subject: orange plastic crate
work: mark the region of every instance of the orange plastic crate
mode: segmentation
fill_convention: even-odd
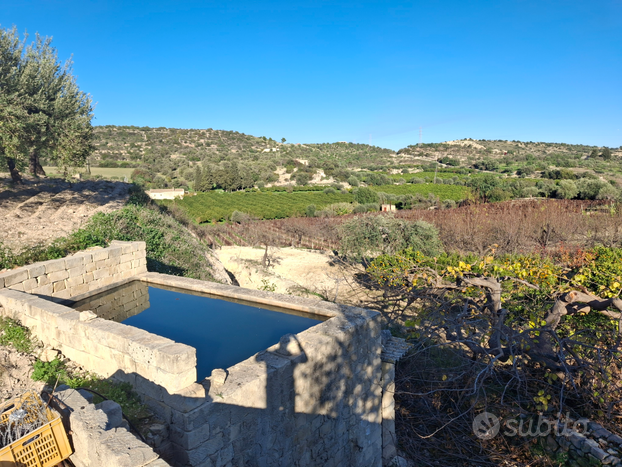
[[[44,425],[10,444],[0,450],[0,467],[16,466],[23,467],[52,467],[70,456],[72,452],[60,415],[48,407],[45,407],[45,413],[49,422]],[[7,423],[12,412],[21,408],[26,401],[41,408],[45,405],[36,394],[28,392],[21,396],[5,403],[0,406],[0,425]],[[35,417],[34,414],[27,413],[26,417]]]

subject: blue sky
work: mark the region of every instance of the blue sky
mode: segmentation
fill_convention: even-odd
[[[72,55],[79,84],[97,103],[94,124],[226,129],[295,142],[371,141],[376,145],[396,149],[419,142],[419,126],[425,143],[464,138],[580,143],[614,147],[622,146],[622,0],[565,1],[527,0],[481,1],[295,1],[68,1],[0,0],[0,26],[51,36],[62,60]]]

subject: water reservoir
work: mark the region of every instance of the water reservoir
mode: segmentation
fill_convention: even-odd
[[[80,311],[91,310],[102,318],[124,323],[196,348],[197,354],[197,374],[200,381],[210,375],[213,369],[230,367],[279,342],[281,336],[290,333],[296,334],[323,321],[329,317],[266,306],[259,307],[251,303],[218,297],[203,293],[159,285],[155,286],[139,281],[134,281],[75,303],[72,307]]]

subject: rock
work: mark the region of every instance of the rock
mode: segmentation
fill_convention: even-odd
[[[80,318],[79,316],[80,321],[87,322],[97,318],[97,316],[93,311],[89,310],[85,310],[80,313]]]
[[[52,361],[60,355],[60,351],[53,349],[49,348],[51,349],[44,349],[41,353],[39,357],[40,360],[44,362],[50,362]]]
[[[77,391],[86,399],[88,403],[93,403],[94,395],[94,394],[86,390],[82,389],[78,389]]]
[[[553,436],[547,436],[546,441],[546,448],[548,451],[553,453],[556,452],[559,447],[559,445],[555,440]]]
[[[211,380],[213,384],[217,385],[221,385],[225,383],[227,376],[227,372],[223,369],[217,368],[212,371],[211,376]]]
[[[96,409],[102,410],[106,415],[108,420],[104,429],[109,430],[119,427],[123,421],[123,417],[121,408],[119,404],[113,401],[107,400],[95,405]]]

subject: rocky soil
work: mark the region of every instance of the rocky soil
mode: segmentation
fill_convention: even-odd
[[[110,212],[121,208],[127,200],[130,185],[122,182],[102,181],[85,181],[74,183],[69,183],[62,180],[43,178],[26,180],[23,186],[11,186],[8,179],[0,179],[0,240],[7,247],[19,250],[38,244],[45,244],[56,238],[69,234],[82,226],[90,217],[99,212]]]
[[[281,248],[271,247],[268,254],[269,262],[268,268],[262,265],[262,259],[264,255],[264,249],[260,248],[233,246],[226,246],[215,251],[223,265],[236,279],[240,286],[260,290],[266,290],[281,293],[340,302],[345,303],[352,303],[358,289],[351,277],[355,271],[350,268],[343,268],[336,257],[332,253],[289,248]]]

